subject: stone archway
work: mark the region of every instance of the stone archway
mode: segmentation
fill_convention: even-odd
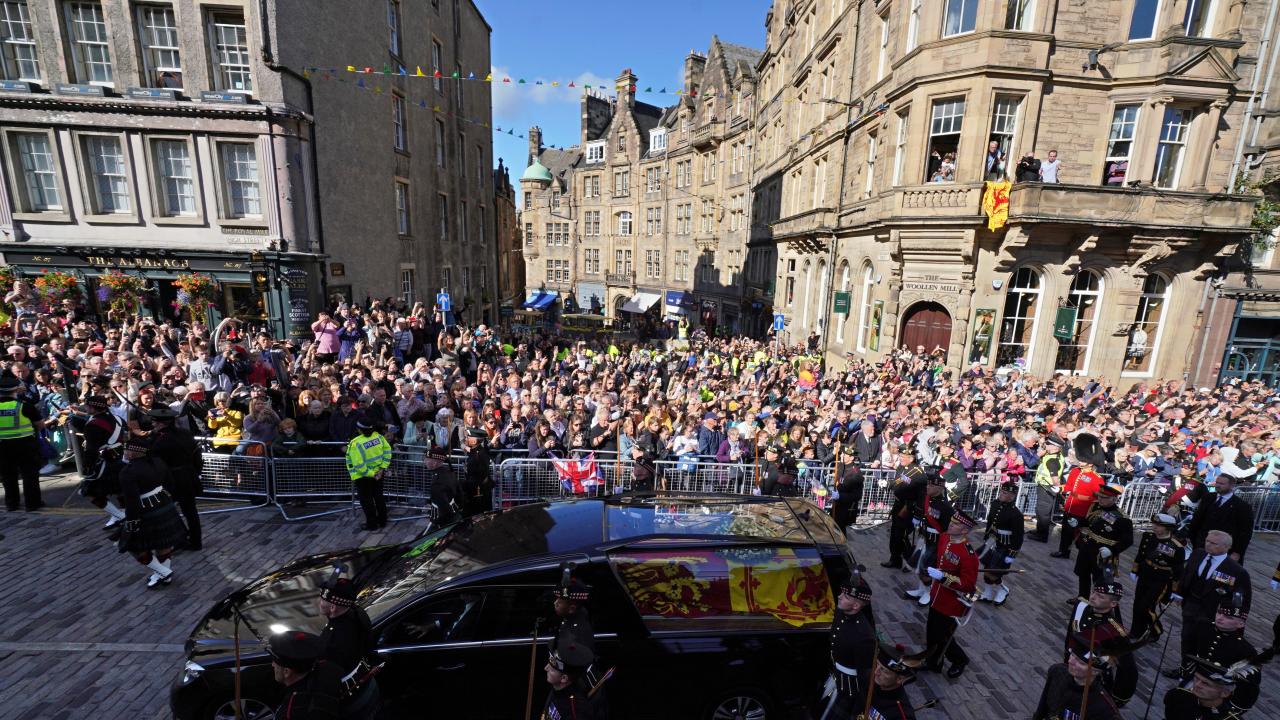
[[[922,345],[927,353],[933,351],[935,347],[941,347],[944,353],[944,363],[951,343],[952,321],[949,311],[942,305],[935,302],[927,301],[913,304],[903,313],[899,335],[899,346],[904,346],[913,351]]]

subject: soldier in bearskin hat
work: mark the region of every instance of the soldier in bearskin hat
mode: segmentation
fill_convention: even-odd
[[[131,552],[138,561],[153,571],[146,585],[152,588],[172,582],[174,572],[170,562],[173,548],[186,539],[187,530],[170,495],[164,488],[172,482],[169,470],[162,460],[149,456],[149,448],[139,439],[130,439],[125,446],[123,458],[125,465],[118,475],[126,514],[125,527],[118,543],[119,552]]]
[[[328,620],[320,638],[324,646],[322,658],[341,672],[342,716],[352,718],[373,717],[378,706],[379,695],[373,669],[376,664],[375,646],[370,619],[364,609],[357,604],[358,592],[353,581],[336,574],[323,585],[318,603],[320,614]]]
[[[1106,466],[1106,459],[1101,443],[1095,435],[1080,432],[1072,441],[1072,451],[1076,464],[1069,472],[1060,492],[1064,512],[1062,520],[1059,549],[1050,556],[1065,559],[1070,557],[1070,549],[1080,528],[1084,526],[1098,489],[1104,484],[1097,471]]]

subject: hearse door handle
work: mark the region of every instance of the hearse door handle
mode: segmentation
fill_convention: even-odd
[[[442,671],[455,671],[460,670],[465,668],[466,663],[458,663],[458,664],[446,666],[437,666],[436,669]]]

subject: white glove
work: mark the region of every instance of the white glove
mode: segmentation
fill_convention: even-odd
[[[912,523],[914,527],[918,527],[922,524],[920,520],[916,518],[912,518]]]
[[[1132,573],[1132,571],[1129,575],[1132,581],[1136,582],[1138,581],[1138,577],[1137,573]]]
[[[1068,526],[1072,528],[1076,528],[1079,523],[1078,519],[1074,517],[1070,517],[1067,522]]]
[[[1280,590],[1280,580],[1274,579],[1270,581],[1270,585],[1273,590]]]
[[[1102,547],[1099,551],[1099,555],[1101,559],[1105,560],[1110,558],[1112,554],[1110,549],[1106,547]]]
[[[881,479],[878,483],[878,487],[882,489],[886,488],[889,486],[889,482],[886,480]]]
[[[937,581],[941,581],[945,576],[943,572],[938,569],[934,567],[930,567],[927,569],[927,573],[930,578]]]
[[[1010,565],[1012,565],[1015,559],[1014,557],[1010,556],[1006,556],[1004,559],[1005,564]]]
[[[1171,602],[1182,602],[1183,599],[1181,595],[1177,593],[1171,593],[1170,598]]]
[[[752,495],[756,496],[760,496],[761,494],[761,490],[759,487],[756,487],[752,488]]]

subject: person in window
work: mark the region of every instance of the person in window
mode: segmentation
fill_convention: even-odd
[[[954,182],[955,176],[955,157],[954,153],[948,152],[943,156],[937,169],[933,174],[930,181],[935,183]]]
[[[988,181],[998,181],[1004,179],[1006,172],[1006,156],[1003,150],[1001,149],[998,141],[992,140],[989,145],[985,160],[985,176]]]
[[[942,163],[942,154],[935,148],[931,149],[927,167],[927,176],[930,182],[935,182],[935,178]]]
[[[1148,341],[1148,336],[1141,326],[1135,325],[1131,332],[1126,355],[1128,356],[1131,368],[1135,368],[1139,367],[1148,351],[1147,343]]]
[[[1039,159],[1035,158],[1033,151],[1028,150],[1019,161],[1016,170],[1016,178],[1018,182],[1038,182],[1040,178],[1041,163]]]
[[[1061,169],[1061,164],[1056,150],[1050,150],[1047,155],[1047,159],[1041,163],[1040,170],[1040,182],[1047,183],[1060,183],[1059,177]]]

